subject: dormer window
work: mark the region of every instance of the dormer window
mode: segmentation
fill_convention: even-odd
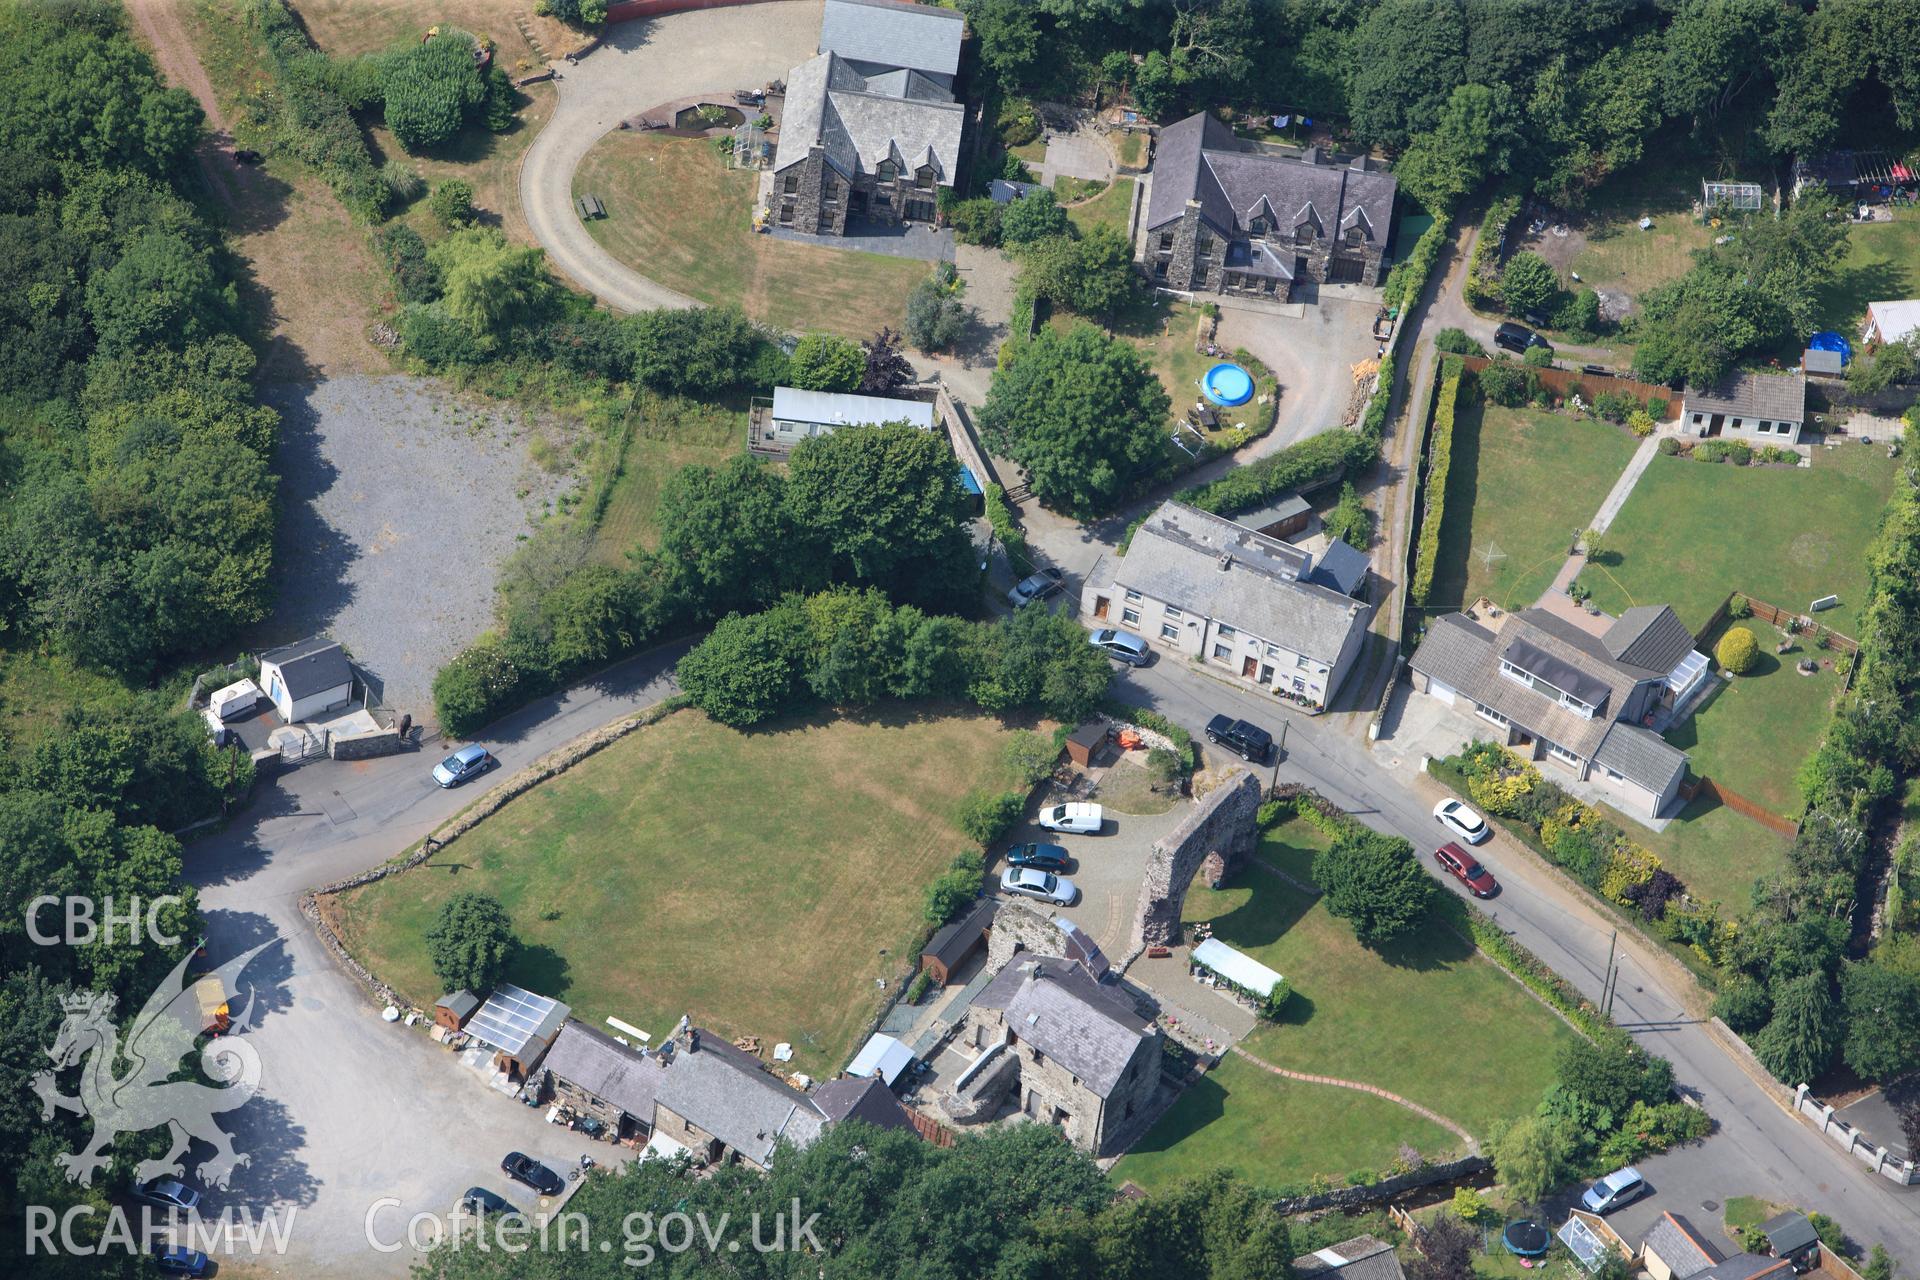
[[[915,178],[916,185],[922,189],[931,189],[935,186],[936,178],[934,170],[931,166],[922,166],[916,171]]]
[[[1295,227],[1294,237],[1297,244],[1311,244],[1316,238],[1317,232],[1312,223],[1302,222]]]
[[[1248,226],[1253,235],[1264,235],[1269,229],[1269,221],[1263,216],[1255,216]]]
[[[875,166],[875,179],[881,183],[893,183],[896,179],[898,170],[896,165],[890,161],[883,161]]]
[[[1367,232],[1363,226],[1355,225],[1347,229],[1345,236],[1348,242],[1356,244],[1363,243],[1367,238]]]

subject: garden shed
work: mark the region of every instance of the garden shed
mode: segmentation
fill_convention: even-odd
[[[1107,729],[1104,722],[1094,721],[1079,726],[1066,740],[1066,750],[1069,761],[1083,768],[1090,767],[1093,756],[1107,739]]]
[[[468,1022],[465,1029],[479,1041],[496,1050],[495,1064],[514,1078],[526,1079],[548,1051],[571,1012],[568,1005],[503,982],[497,987]]]
[[[443,996],[435,1005],[434,1016],[435,1024],[450,1031],[460,1031],[481,1003],[474,994],[464,989],[460,989]]]
[[[944,985],[951,980],[950,975],[961,967],[976,950],[983,948],[992,926],[997,903],[991,898],[981,898],[958,918],[944,926],[932,936],[921,954],[921,967],[934,982]]]

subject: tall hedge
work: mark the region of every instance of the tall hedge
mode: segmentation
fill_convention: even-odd
[[[1518,193],[1497,198],[1490,206],[1482,223],[1464,282],[1464,294],[1469,305],[1478,309],[1500,309],[1502,305],[1498,256],[1503,231],[1519,215],[1521,200]]]
[[[1424,487],[1424,513],[1420,527],[1410,594],[1414,605],[1425,606],[1431,594],[1445,513],[1446,492],[1450,471],[1453,432],[1464,367],[1461,357],[1448,355],[1441,359],[1442,379],[1436,396],[1430,445],[1430,460]]]
[[[348,209],[360,221],[378,221],[384,214],[391,196],[357,124],[339,72],[330,59],[313,47],[283,0],[254,0],[251,18],[272,67],[283,108],[273,133],[276,146],[319,172]]]

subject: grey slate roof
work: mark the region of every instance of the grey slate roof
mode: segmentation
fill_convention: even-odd
[[[1687,768],[1689,756],[1668,743],[1659,735],[1638,725],[1616,721],[1601,742],[1593,757],[1597,763],[1657,792],[1664,792],[1669,781]]]
[[[1336,590],[1308,581],[1313,559],[1307,551],[1209,513],[1169,500],[1142,525],[1112,572],[1116,584],[1219,622],[1223,622],[1331,665],[1354,630],[1365,630],[1371,610]]]
[[[268,651],[260,655],[261,662],[274,664],[280,669],[282,682],[290,698],[295,701],[351,682],[351,672],[343,647],[330,638],[317,636]]]
[[[954,10],[893,0],[825,0],[818,51],[833,52],[851,60],[948,76],[956,73],[965,26],[963,15]]]
[[[1683,413],[1715,413],[1746,418],[1800,423],[1805,421],[1805,373],[1795,370],[1787,374],[1736,372],[1709,389],[1688,388],[1684,394]]]
[[[823,1132],[827,1119],[809,1097],[767,1073],[758,1059],[732,1046],[715,1034],[695,1028],[689,1035],[697,1038],[697,1049],[689,1050],[683,1042],[666,1064],[655,1093],[658,1103],[761,1166],[767,1164],[778,1141],[784,1138],[799,1148],[808,1145]]]
[[[480,1005],[478,997],[466,989],[460,989],[445,995],[436,1002],[436,1008],[448,1008],[457,1019],[463,1020],[473,1013]]]
[[[1671,672],[1693,648],[1693,637],[1669,605],[1635,606],[1624,611],[1601,638],[1602,644],[1615,661],[1665,675]]]
[[[1807,1216],[1801,1213],[1789,1211],[1762,1223],[1761,1230],[1767,1237],[1774,1256],[1785,1257],[1818,1242],[1818,1235]]]
[[[569,1021],[561,1030],[543,1063],[546,1071],[615,1106],[643,1123],[651,1124],[656,1096],[666,1070],[657,1058],[623,1045],[579,1021]]]
[[[1404,1274],[1392,1245],[1369,1235],[1355,1237],[1293,1260],[1294,1271],[1301,1280],[1320,1278],[1344,1280],[1404,1280]]]
[[[1694,1280],[1780,1280],[1790,1280],[1793,1274],[1791,1260],[1784,1258],[1771,1258],[1749,1253],[1739,1253],[1698,1274]]]
[[[1686,1280],[1714,1266],[1721,1258],[1710,1244],[1698,1235],[1689,1222],[1671,1213],[1664,1213],[1643,1235],[1643,1250],[1653,1252],[1672,1269],[1673,1280]]]
[[[823,1083],[809,1096],[830,1123],[838,1123],[850,1118],[862,1120],[883,1128],[913,1129],[913,1125],[898,1099],[877,1075],[860,1078],[841,1078]]]
[[[1336,166],[1248,150],[1216,116],[1204,111],[1162,129],[1156,147],[1146,225],[1150,230],[1180,219],[1189,200],[1199,200],[1201,216],[1226,239],[1236,239],[1255,215],[1264,215],[1285,234],[1301,222],[1312,222],[1323,236],[1337,235],[1355,224],[1366,228],[1372,241],[1380,242],[1390,225],[1397,183],[1388,173],[1347,166]]]
[[[980,942],[984,931],[991,927],[998,905],[995,899],[984,896],[959,917],[938,930],[923,948],[922,956],[933,956],[950,968]]]
[[[831,51],[808,61],[790,71],[784,113],[774,164],[776,172],[806,159],[812,146],[821,145],[830,164],[847,178],[873,171],[878,164],[890,161],[909,171],[931,163],[941,185],[951,186],[957,170],[965,108],[943,92],[939,98],[925,96],[933,84],[923,78],[913,81],[915,97],[899,97],[876,91],[866,78]]]
[[[1370,561],[1366,555],[1342,540],[1333,539],[1319,555],[1308,580],[1351,596],[1364,582],[1370,567]]]
[[[1262,505],[1236,514],[1231,517],[1235,523],[1258,530],[1310,512],[1312,508],[1310,503],[1296,492],[1288,491]]]
[[[1096,1096],[1109,1097],[1142,1044],[1156,1034],[1150,1019],[1145,1018],[1121,993],[1101,985],[1079,964],[1053,959],[1023,960],[1016,958],[976,997],[975,1004],[1004,1010],[1005,1021],[1015,1037],[1073,1072]]]

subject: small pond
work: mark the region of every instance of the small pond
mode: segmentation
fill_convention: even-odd
[[[738,108],[721,104],[699,104],[679,110],[674,117],[674,127],[682,129],[733,128],[745,123],[747,117]]]

